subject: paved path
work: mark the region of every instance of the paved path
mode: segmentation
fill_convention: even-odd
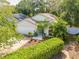
[[[67,57],[62,58],[65,59],[70,59],[69,52],[65,50],[62,50],[62,53]]]
[[[4,49],[1,51],[0,50],[0,55],[3,56],[4,56],[17,50],[23,46],[31,40],[28,38],[24,38],[23,40],[17,41],[14,45],[13,43],[12,47]]]

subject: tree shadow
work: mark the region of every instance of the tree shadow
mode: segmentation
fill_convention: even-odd
[[[63,53],[61,52],[56,55],[50,58],[51,59],[65,59],[66,57],[67,56]]]

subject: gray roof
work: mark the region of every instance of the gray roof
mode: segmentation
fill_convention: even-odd
[[[20,21],[25,19],[26,17],[27,16],[21,13],[17,13],[19,14],[13,14],[14,17]]]
[[[34,21],[36,24],[36,22],[45,21],[52,22],[56,21],[56,16],[53,15],[49,13],[40,13],[32,17],[28,17],[25,15],[21,13],[17,13],[19,14],[14,14],[14,16],[18,21],[27,20],[28,19]]]
[[[70,34],[74,35],[79,34],[79,28],[75,27],[67,27],[67,32]]]
[[[33,20],[38,21],[55,21],[56,19],[57,18],[53,15],[48,13],[42,13],[38,14],[32,17]]]

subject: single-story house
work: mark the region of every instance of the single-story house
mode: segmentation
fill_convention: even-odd
[[[71,26],[73,27],[67,27],[67,32],[72,35],[76,35],[79,34],[79,28],[77,27]]]
[[[49,26],[51,22],[55,22],[56,20],[56,16],[53,15],[48,13],[41,13],[39,14],[38,14],[32,17],[27,17],[22,20],[16,24],[16,31],[19,33],[27,35],[30,33],[34,34],[37,30],[37,26],[38,22],[42,22],[46,21],[49,22]],[[45,35],[48,36],[49,34],[49,29],[46,25],[46,28],[44,30]],[[39,35],[40,37],[42,36],[40,35]]]
[[[16,18],[18,22],[16,24],[16,30],[17,32],[22,34],[27,35],[30,33],[34,34],[37,30],[37,26],[38,22],[41,22],[48,21],[50,26],[51,22],[55,22],[56,20],[56,16],[53,15],[48,13],[40,13],[32,17],[28,17],[25,15],[21,13],[19,13],[17,14],[12,15],[15,17],[13,18]],[[67,32],[72,35],[74,35],[79,34],[79,28],[75,27],[73,27],[67,26]],[[44,34],[45,32],[46,36],[49,36],[49,27],[46,26],[45,30],[44,28]],[[38,36],[32,38],[36,39],[37,39],[37,38],[41,40],[42,39],[42,35],[39,34]]]

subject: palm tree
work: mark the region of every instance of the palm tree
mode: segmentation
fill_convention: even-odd
[[[42,22],[38,22],[37,26],[37,30],[41,35],[42,33],[43,38],[45,36],[44,29],[48,27],[48,22],[46,21]]]

